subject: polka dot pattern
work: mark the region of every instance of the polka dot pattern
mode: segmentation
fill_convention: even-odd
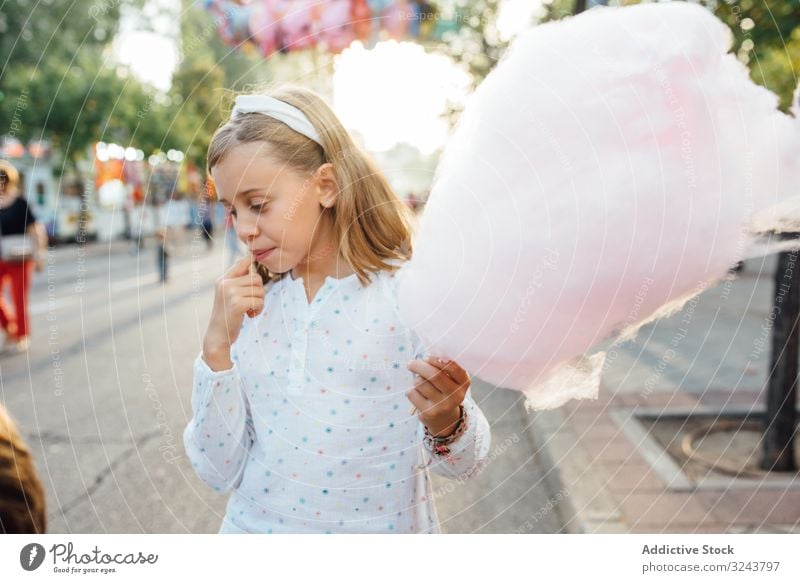
[[[309,303],[302,278],[294,279],[289,274],[267,285],[264,310],[254,318],[247,318],[232,351],[233,369],[212,373],[200,356],[196,361],[192,402],[194,417],[183,434],[187,452],[198,476],[218,492],[232,491],[220,532],[298,533],[410,533],[439,532],[428,470],[450,477],[460,477],[479,468],[488,449],[489,425],[469,395],[465,401],[471,423],[468,430],[454,446],[456,465],[432,458],[422,444],[423,428],[417,417],[408,415],[410,404],[404,392],[416,382],[406,364],[427,354],[417,336],[403,324],[397,308],[396,277],[381,271],[364,287],[354,274],[339,280],[328,276]]]

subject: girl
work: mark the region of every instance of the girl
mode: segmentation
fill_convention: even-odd
[[[470,377],[458,364],[428,357],[418,337],[399,317],[395,273],[411,255],[410,213],[375,166],[355,144],[332,111],[315,92],[286,85],[270,95],[239,95],[230,120],[217,130],[209,146],[208,167],[221,202],[234,218],[236,231],[250,253],[217,280],[214,303],[201,354],[195,361],[192,405],[194,417],[183,432],[186,450],[198,476],[218,492],[233,490],[220,533],[439,533],[428,470],[453,479],[467,479],[486,464],[490,441],[490,425],[469,395]],[[419,413],[409,416],[409,401]]]

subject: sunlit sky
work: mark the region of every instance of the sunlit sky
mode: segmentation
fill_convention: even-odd
[[[426,154],[442,146],[447,136],[447,127],[439,116],[445,109],[448,98],[459,101],[464,97],[468,81],[466,75],[444,56],[427,53],[416,43],[388,41],[366,51],[358,41],[336,58],[334,78],[334,106],[345,126],[361,135],[367,148],[378,151],[389,149],[398,142],[410,143]],[[171,76],[179,58],[176,40],[180,9],[180,0],[150,0],[145,9],[145,15],[159,6],[167,7],[176,17],[159,19],[147,18],[157,32],[138,31],[135,18],[123,18],[120,34],[115,42],[115,54],[137,77],[163,91],[169,89]],[[540,9],[539,0],[504,0],[497,20],[502,36],[509,38],[527,26],[533,12]]]

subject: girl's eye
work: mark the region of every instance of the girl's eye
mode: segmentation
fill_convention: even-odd
[[[268,205],[264,204],[252,204],[251,206],[250,204],[250,209],[255,212],[259,212],[259,213],[264,210],[264,208]]]

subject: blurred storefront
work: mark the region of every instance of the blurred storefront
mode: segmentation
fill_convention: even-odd
[[[161,227],[189,228],[204,189],[204,178],[200,169],[177,150],[157,153],[146,158],[142,150],[98,141],[85,158],[77,162],[77,168],[67,170],[59,177],[57,168],[61,166],[48,140],[35,141],[25,144],[10,136],[0,137],[0,157],[8,160],[19,170],[24,194],[39,219],[45,226],[52,242],[68,242],[83,239],[113,240],[119,238],[139,239],[152,235]]]

